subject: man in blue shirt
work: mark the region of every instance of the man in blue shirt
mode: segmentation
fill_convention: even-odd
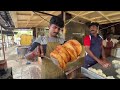
[[[84,38],[84,43],[86,54],[84,63],[84,67],[87,68],[88,68],[97,63],[98,63],[104,67],[105,68],[109,67],[110,65],[110,64],[107,60],[105,56],[104,49],[102,43],[103,39],[102,38],[98,33],[99,28],[99,24],[97,23],[91,23],[90,27],[89,25],[90,32],[91,33]],[[102,60],[101,58],[102,56]]]

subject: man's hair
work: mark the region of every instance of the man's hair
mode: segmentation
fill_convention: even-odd
[[[106,37],[111,36],[111,33],[107,33],[106,36]]]
[[[99,23],[95,22],[92,22],[91,24],[90,22],[89,29],[90,27],[96,25],[94,26],[99,27]]]
[[[64,26],[64,22],[62,18],[57,16],[53,16],[50,20],[50,25],[53,24],[54,24],[60,27],[61,28],[65,27]]]

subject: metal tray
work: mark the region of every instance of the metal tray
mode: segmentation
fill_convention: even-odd
[[[119,75],[115,72],[116,68],[114,68],[113,64],[111,67],[107,68],[107,69],[102,67],[101,65],[97,63],[98,64],[93,65],[92,68],[99,69],[101,69],[105,75],[106,74],[108,76],[112,76],[116,79],[119,79],[115,76],[117,75]],[[105,78],[87,69],[83,67],[81,67],[81,73],[86,76],[92,79],[105,79]],[[108,58],[108,59],[112,64],[112,62],[115,58],[116,60],[119,58],[110,57],[112,58]]]

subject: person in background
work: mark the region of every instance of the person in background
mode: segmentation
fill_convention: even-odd
[[[106,58],[105,56],[104,49],[102,45],[102,41],[103,41],[102,37],[98,34],[99,26],[99,24],[97,23],[91,23],[89,27],[90,33],[89,35],[85,36],[84,40],[84,44],[86,53],[83,67],[87,68],[92,67],[90,66],[97,64],[95,63],[99,63],[102,67],[106,68],[110,66],[110,64]]]
[[[107,39],[103,40],[103,44],[105,51],[105,53],[106,57],[110,57],[111,55],[111,50],[115,48],[116,48],[117,44],[119,41],[116,39],[112,39],[110,34],[109,32],[106,36],[106,38]]]

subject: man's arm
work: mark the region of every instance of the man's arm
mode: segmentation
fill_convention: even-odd
[[[42,58],[45,54],[44,53],[43,47],[44,46],[40,45],[40,55]]]
[[[41,37],[38,37],[34,42],[31,47],[30,51],[33,51],[36,47],[40,45],[41,39]]]
[[[34,42],[31,47],[30,51],[33,51],[36,47],[40,45],[40,43],[36,42]]]
[[[85,49],[88,54],[89,55],[101,65],[102,65],[102,67],[106,68],[111,65],[110,64],[106,59],[102,60],[101,60],[94,55],[91,51],[89,46],[85,46]]]
[[[102,50],[102,58],[105,59],[106,59],[104,47],[103,45],[101,46]]]
[[[102,58],[104,63],[106,63],[106,67],[111,66],[110,62],[108,62],[108,60],[106,58],[104,49],[103,45],[101,45],[102,51]]]
[[[114,43],[113,49],[117,47],[119,41],[117,39],[113,39],[115,40]]]

